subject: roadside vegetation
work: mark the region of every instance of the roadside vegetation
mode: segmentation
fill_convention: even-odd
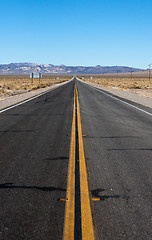
[[[148,89],[146,90],[151,89],[152,91],[152,78],[151,78],[150,82],[148,76],[147,78],[141,77],[126,77],[120,76],[122,77],[113,76],[115,77],[110,76],[104,77],[106,76],[79,76],[79,79],[93,83],[101,85],[105,87],[115,88],[119,90],[130,89]]]
[[[0,96],[9,96],[18,94],[29,91],[47,87],[53,84],[58,84],[69,80],[73,77],[71,76],[66,76],[44,75],[43,76],[40,80],[39,82],[39,79],[33,79],[33,82],[28,75],[20,76],[0,76]]]

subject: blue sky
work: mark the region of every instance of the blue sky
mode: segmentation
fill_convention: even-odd
[[[148,68],[148,64],[152,62],[152,1],[142,0],[103,0],[60,0],[56,1],[46,0],[0,0],[0,64],[15,62],[21,62],[50,63],[58,65],[62,64],[74,66],[74,65],[93,66],[98,65],[107,66],[116,65],[145,68]]]

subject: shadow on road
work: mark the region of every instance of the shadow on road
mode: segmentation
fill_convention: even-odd
[[[60,156],[62,157],[58,156],[60,157],[48,158],[44,159],[49,161],[52,160],[68,160],[70,158],[66,157],[64,157]]]
[[[121,148],[123,149],[108,149],[108,151],[152,151],[152,149],[141,148],[137,149],[125,149]]]
[[[35,132],[35,130],[3,130],[5,131],[0,131],[0,133],[26,133]]]
[[[108,199],[119,199],[128,200],[129,198],[129,196],[123,195],[113,194],[115,195],[102,195],[102,191],[103,193],[106,189],[99,188],[91,191],[93,199],[95,197],[96,198],[100,198],[101,201],[104,201]]]
[[[5,184],[0,184],[0,189],[30,189],[34,190],[47,191],[65,191],[67,190],[62,188],[56,187],[46,187],[42,186],[44,187],[34,186],[17,186],[12,184],[14,183],[3,183]]]
[[[65,113],[61,113],[49,114],[39,114],[41,113],[36,114],[32,113],[31,115],[31,113],[25,114],[27,113],[23,113],[11,114],[6,113],[6,114],[3,115],[12,116],[63,116],[64,114]]]
[[[98,136],[87,136],[84,138],[90,138],[97,139],[95,138],[99,139],[97,138],[106,139],[116,139],[127,138],[125,139],[132,138],[140,138],[137,136],[104,136],[106,137]]]

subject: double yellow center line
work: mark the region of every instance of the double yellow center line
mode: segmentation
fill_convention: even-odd
[[[93,222],[90,203],[90,196],[89,192],[87,176],[87,172],[85,160],[83,143],[82,132],[81,120],[80,115],[80,110],[78,96],[78,92],[75,84],[74,95],[73,121],[72,124],[71,143],[70,148],[69,167],[68,171],[67,192],[66,200],[65,215],[64,225],[63,240],[74,240],[78,239],[87,240],[94,240],[95,238],[94,233]],[[77,191],[79,187],[79,192]]]

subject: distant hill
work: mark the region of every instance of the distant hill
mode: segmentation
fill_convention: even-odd
[[[131,68],[133,72],[143,71],[143,69],[133,68],[122,66],[99,66],[101,65],[93,66],[87,66],[89,67],[83,66],[66,66],[62,64],[62,65],[43,64],[31,63],[11,63],[9,64],[1,64],[0,67],[0,74],[3,75],[8,74],[6,75],[12,74],[16,75],[23,74],[28,74],[32,72],[41,72],[44,74],[94,74],[113,73],[126,73],[131,71]]]

